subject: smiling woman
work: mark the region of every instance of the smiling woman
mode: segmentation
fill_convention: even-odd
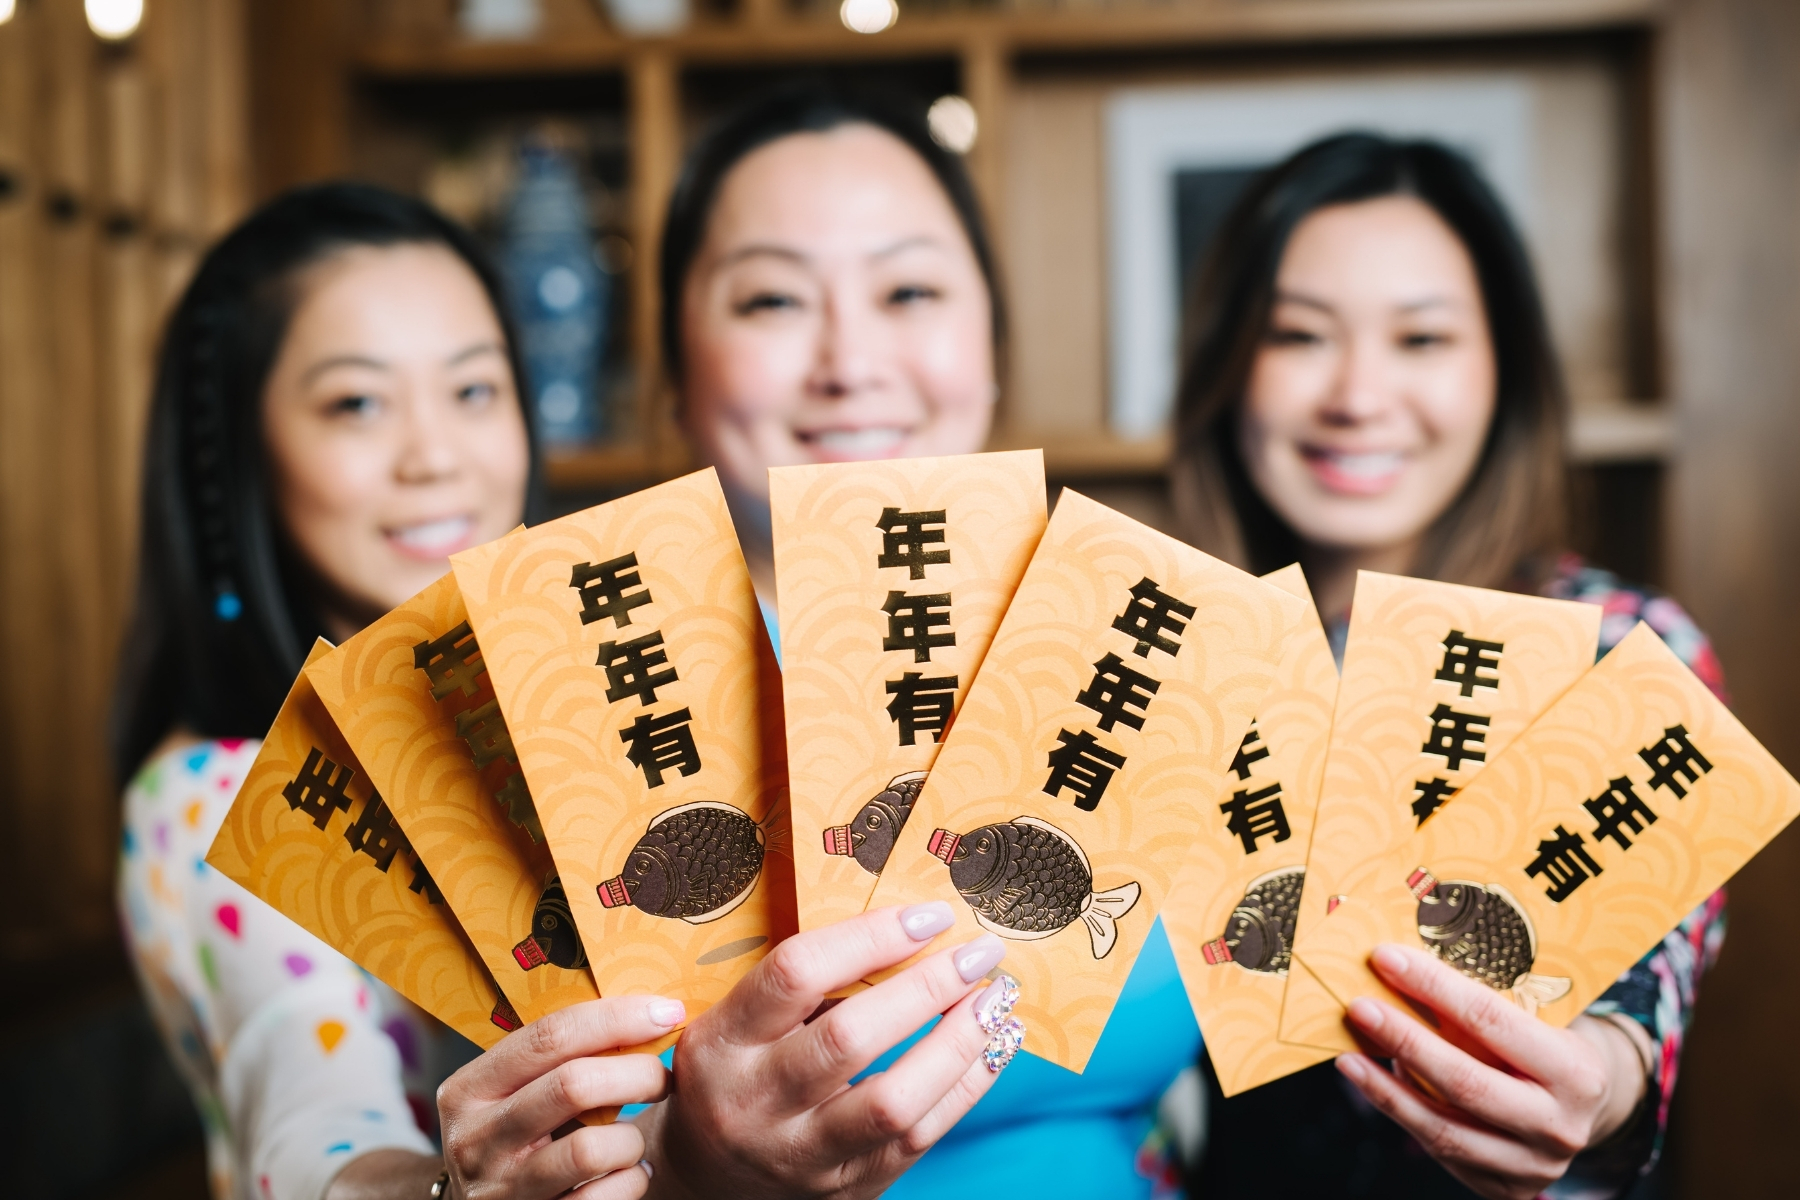
[[[769,533],[767,468],[787,465],[960,454],[981,449],[992,420],[1004,319],[988,241],[966,174],[957,158],[933,141],[921,116],[893,102],[803,85],[764,96],[712,132],[690,159],[672,199],[662,252],[664,352],[679,385],[683,425],[700,452],[720,473],[760,598],[773,606],[773,569]]]
[[[1642,615],[1715,691],[1723,687],[1707,641],[1677,607],[1562,553],[1564,391],[1526,252],[1494,195],[1466,159],[1437,144],[1351,134],[1310,145],[1254,182],[1234,210],[1197,282],[1173,476],[1196,544],[1261,572],[1299,560],[1340,655],[1359,569],[1526,590],[1604,605],[1601,652],[1620,641]],[[1359,1053],[1218,1102],[1195,1190],[1210,1197],[1287,1195],[1553,1197],[1617,1195],[1653,1164],[1695,989],[1723,935],[1723,893],[1698,908],[1567,1028],[1554,1028],[1497,999],[1497,994],[1422,953],[1385,946],[1371,957],[1375,970],[1433,1018],[1431,1025],[1367,999],[1350,1006],[1348,1022],[1372,1054],[1395,1060],[1391,1072]]]
[[[446,572],[450,553],[504,533],[524,517],[535,460],[497,280],[465,233],[421,203],[376,189],[340,183],[288,193],[261,209],[209,251],[171,318],[160,352],[146,454],[141,573],[115,708],[115,752],[126,786],[119,891],[124,927],[152,1012],[205,1120],[215,1196],[317,1200],[348,1164],[395,1162],[414,1175],[401,1195],[423,1195],[441,1166],[428,1136],[436,1125],[432,1095],[458,1039],[202,861],[268,726],[316,634],[340,640]]]
[[[525,423],[497,312],[469,267],[442,246],[414,245],[348,248],[301,272],[293,284],[300,297],[264,390],[263,413],[275,504],[298,557],[313,568],[300,580],[328,637],[339,642],[442,575],[448,555],[502,535],[519,518],[529,460]]]

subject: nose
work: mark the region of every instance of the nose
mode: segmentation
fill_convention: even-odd
[[[848,287],[834,286],[828,290],[815,361],[807,386],[814,394],[829,399],[846,399],[879,386],[882,382],[886,340],[882,318],[874,303]]]
[[[1384,414],[1398,400],[1395,391],[1397,377],[1391,369],[1389,348],[1379,337],[1358,336],[1347,339],[1337,374],[1320,414],[1326,424],[1338,427],[1353,427],[1371,422]]]
[[[436,483],[455,477],[461,465],[460,453],[444,415],[430,402],[428,390],[416,384],[408,388],[403,411],[401,438],[394,466],[395,478],[400,482],[413,485]]]

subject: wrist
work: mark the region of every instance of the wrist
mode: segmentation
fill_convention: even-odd
[[[1571,1023],[1570,1030],[1588,1041],[1600,1053],[1606,1069],[1607,1089],[1596,1114],[1589,1139],[1589,1147],[1605,1142],[1623,1129],[1638,1110],[1648,1092],[1648,1082],[1655,1061],[1654,1050],[1648,1035],[1638,1023],[1627,1017],[1597,1017],[1584,1014]]]
[[[693,1195],[678,1177],[666,1158],[664,1134],[668,1117],[668,1101],[664,1100],[651,1106],[632,1119],[642,1135],[645,1143],[644,1160],[651,1172],[645,1195],[646,1200],[693,1200]]]
[[[442,1158],[394,1148],[372,1150],[351,1160],[334,1177],[324,1193],[324,1200],[427,1200],[444,1169]]]

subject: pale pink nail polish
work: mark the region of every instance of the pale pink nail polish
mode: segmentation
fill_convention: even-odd
[[[1007,949],[1004,943],[995,935],[987,934],[957,949],[953,955],[953,964],[963,982],[972,983],[988,974],[1005,957]]]
[[[912,905],[901,910],[899,918],[902,929],[914,941],[925,941],[953,927],[955,919],[954,914],[948,903],[943,901],[932,901]]]
[[[686,1015],[685,1008],[682,1002],[675,1000],[655,1000],[648,1005],[648,1014],[653,1023],[665,1028],[671,1028],[684,1020]]]

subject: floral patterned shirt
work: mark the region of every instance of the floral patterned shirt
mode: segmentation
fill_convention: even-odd
[[[215,1200],[318,1200],[342,1165],[367,1150],[390,1147],[434,1153],[435,1086],[457,1062],[460,1040],[349,961],[203,861],[259,748],[255,741],[219,740],[179,746],[150,759],[126,788],[118,893],[123,926],[144,994],[170,1053],[196,1101],[207,1134],[209,1175]]]

